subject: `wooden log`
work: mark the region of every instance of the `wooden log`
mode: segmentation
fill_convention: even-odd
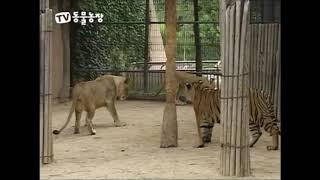
[[[249,87],[251,86],[252,82],[252,76],[253,72],[252,74],[253,64],[253,51],[251,50],[247,56],[249,59]],[[253,25],[249,24],[248,27],[250,31],[249,35],[250,37],[250,41],[248,42],[250,50],[251,49],[253,49],[254,48],[253,43]]]
[[[239,62],[239,70],[238,74],[243,75],[239,77],[239,82],[237,88],[237,97],[243,97],[239,100],[237,108],[237,126],[236,137],[237,137],[235,146],[242,147],[244,146],[244,148],[237,148],[236,151],[236,170],[235,174],[236,176],[240,176],[247,175],[246,170],[247,172],[247,169],[243,169],[243,165],[240,165],[246,163],[247,159],[243,159],[242,161],[240,159],[244,157],[241,153],[242,150],[247,151],[245,150],[249,147],[245,147],[245,143],[241,142],[241,136],[246,133],[242,132],[246,129],[242,128],[245,121],[243,119],[244,114],[249,114],[246,111],[242,112],[243,108],[243,99],[247,96],[243,93],[244,89],[248,89],[248,70],[249,62],[245,56],[249,52],[245,50],[248,50],[249,42],[248,44],[250,36],[249,37],[246,35],[250,34],[250,29],[248,33],[247,30],[248,25],[247,23],[248,15],[249,1],[246,1],[244,5],[242,20],[241,29],[240,47]]]
[[[238,116],[237,112],[238,114],[237,107],[239,94],[238,96],[239,71],[239,56],[240,40],[241,16],[241,1],[236,1],[235,8],[235,17],[233,16],[235,19],[235,25],[234,48],[234,55],[232,65],[233,70],[232,75],[234,76],[230,79],[232,80],[231,84],[232,88],[231,87],[232,92],[231,97],[238,97],[236,98],[232,98],[231,100],[232,108],[231,112],[232,114],[231,118],[232,120],[231,125],[232,123],[231,136],[231,143],[230,143],[232,147],[231,149],[230,160],[230,175],[234,176],[236,171],[236,150],[237,142],[236,144],[237,136],[237,130],[241,130],[237,127]]]
[[[259,33],[260,33],[259,37],[260,39],[259,44],[258,59],[257,58],[258,62],[258,77],[257,81],[259,89],[261,89],[262,85],[261,79],[262,81],[262,73],[263,57],[263,37],[264,39],[263,34],[263,24],[258,24],[259,28]]]
[[[261,79],[262,73],[262,62],[263,62],[262,60],[263,56],[262,52],[263,44],[263,31],[262,24],[258,24],[259,29],[258,34],[258,51],[257,53],[258,55],[257,59],[258,65],[257,69],[258,67],[257,85],[258,89],[261,89],[262,86],[261,85],[262,82],[261,81],[262,77]]]
[[[44,98],[45,108],[44,110],[45,120],[44,122],[45,126],[44,132],[46,136],[45,141],[46,151],[44,155],[44,163],[51,163],[51,159],[52,151],[51,146],[52,148],[51,118],[51,75],[50,77],[51,71],[50,72],[51,64],[51,60],[50,56],[51,52],[51,38],[49,32],[46,32],[45,41],[45,68],[45,79],[44,83],[45,83],[44,95],[45,99]],[[45,18],[46,23],[46,27],[49,26],[49,22],[50,16],[46,16]]]
[[[48,137],[48,143],[49,157],[50,159],[48,161],[50,164],[53,160],[53,143],[52,124],[52,65],[53,67],[52,62],[52,30],[49,35],[48,40],[48,61],[47,59],[48,65],[48,83],[47,81],[48,87],[47,94],[48,94],[47,98],[48,104],[48,131],[47,129]],[[48,20],[52,18],[52,10],[49,16]],[[52,24],[51,21],[50,24]]]
[[[273,94],[271,90],[271,85],[272,83],[271,78],[271,74],[272,58],[272,47],[271,45],[273,40],[272,25],[273,24],[269,24],[267,27],[268,36],[267,51],[267,78],[266,91],[270,93],[270,95]]]
[[[40,16],[40,32],[41,30],[40,37],[40,50],[42,50],[40,53],[40,135],[39,141],[40,145],[40,164],[43,164],[44,162],[44,152],[47,151],[47,147],[43,147],[45,146],[44,136],[44,75],[44,59],[45,55],[44,51],[45,47],[45,36],[43,32],[46,28],[44,26],[46,25],[45,18],[45,14],[41,13]],[[45,11],[46,8],[49,7],[49,2],[47,1],[41,0],[40,3],[40,9],[41,11]]]
[[[261,78],[262,88],[264,90],[266,90],[267,84],[269,82],[267,76],[267,72],[268,56],[267,48],[268,40],[268,36],[267,32],[268,24],[265,24],[261,27],[263,27],[263,48],[262,53],[263,51],[262,66],[262,80]]]
[[[52,115],[51,108],[51,98],[52,100],[51,93],[52,95],[51,88],[52,90],[51,83],[51,79],[52,73],[51,69],[52,51],[51,52],[52,46],[52,40],[51,42],[52,34],[52,10],[46,9],[44,13],[40,15],[41,29],[41,48],[42,46],[41,53],[43,53],[41,57],[43,72],[43,92],[42,96],[43,100],[43,121],[42,119],[43,127],[43,136],[42,163],[51,163],[53,159],[53,154],[52,150],[53,146],[52,138],[51,115]]]
[[[275,33],[276,29],[275,31],[276,27],[275,24],[273,24],[271,25],[272,41],[270,47],[271,45],[271,53],[270,51],[271,57],[271,86],[270,88],[271,96],[274,103],[275,88],[275,84],[276,84],[275,80],[276,74],[276,65],[275,48],[275,42],[274,42],[276,39],[276,35]]]
[[[230,28],[230,23],[229,25],[230,18],[229,14],[230,10],[230,8],[227,8],[225,14],[226,19],[225,20],[225,49],[224,54],[225,52],[224,61],[225,62],[222,62],[224,65],[223,79],[224,85],[222,90],[223,94],[222,98],[223,97],[228,97],[228,77],[227,79],[225,75],[228,74],[229,70],[228,68],[229,64],[228,62],[229,56],[229,48]],[[226,128],[227,130],[228,110],[228,103],[227,99],[222,99],[221,103],[222,103],[223,106],[222,107],[223,109],[221,111],[224,117],[222,121],[224,122],[222,132],[223,130],[223,141],[222,146],[223,156],[222,154],[223,159],[221,168],[222,170],[222,175],[224,175],[228,172],[226,172],[227,153],[226,146],[225,146],[227,142],[227,135]]]
[[[253,87],[254,82],[254,78],[253,73],[254,75],[255,60],[254,62],[255,58],[255,50],[256,46],[255,41],[256,37],[255,35],[256,29],[255,24],[252,24],[250,25],[251,29],[251,41],[250,39],[251,48],[249,52],[250,52],[250,62],[249,62],[251,66],[250,67],[249,71],[250,71],[249,79],[250,81],[250,87]]]
[[[259,31],[259,24],[256,24],[256,43],[255,58],[254,76],[255,77],[254,88],[258,88],[259,71],[259,49],[260,51],[259,47],[260,43],[259,45],[260,38],[258,37],[260,36]]]
[[[262,85],[263,90],[266,90],[267,86],[267,83],[269,83],[267,71],[268,71],[268,48],[267,50],[268,46],[267,45],[269,40],[267,39],[269,38],[268,33],[268,24],[264,24],[263,28],[264,30],[264,35],[263,52],[263,65],[262,72],[263,76]]]
[[[274,53],[275,55],[274,40],[275,42],[277,38],[275,33],[276,29],[276,24],[273,24],[272,23],[271,28],[272,37],[270,46],[271,50],[270,54],[271,56],[271,67],[270,74],[271,72],[270,77],[271,75],[270,79],[271,83],[270,86],[271,84],[270,90],[272,98],[272,100],[274,96],[275,80],[275,71],[276,73],[275,69],[276,65],[275,63],[276,59]]]
[[[252,86],[250,87],[256,88],[257,86],[257,80],[258,70],[257,72],[258,66],[258,60],[257,62],[258,56],[258,30],[259,32],[258,26],[259,25],[255,24],[253,25],[254,29],[253,27],[254,30],[253,35],[254,36],[253,43],[254,49],[252,49],[253,53],[251,54],[253,55],[252,62],[253,66],[252,67]]]
[[[247,33],[247,27],[249,16],[249,8],[250,2],[251,1],[247,0],[244,3],[243,18],[242,23],[242,30],[243,34],[241,40],[243,44],[241,46],[240,58],[240,62],[244,64],[239,67],[243,67],[243,73],[244,75],[242,81],[242,99],[241,112],[242,110],[241,117],[241,123],[240,121],[238,127],[241,127],[240,139],[240,143],[239,146],[243,148],[241,148],[245,153],[240,155],[242,156],[241,157],[239,161],[241,160],[242,166],[240,166],[240,172],[235,175],[239,176],[249,176],[251,167],[250,168],[250,163],[249,146],[248,148],[249,140],[248,134],[249,130],[248,128],[249,120],[248,122],[249,116],[249,110],[248,106],[249,102],[248,94],[249,84],[249,78],[247,74],[248,74],[249,68],[248,62],[246,55],[249,54],[249,49],[245,47],[248,47],[247,35],[244,33]],[[241,136],[245,138],[241,142]],[[243,128],[244,125],[247,128]]]
[[[43,120],[44,122],[44,97],[43,99],[44,93],[44,68],[43,70],[44,64],[43,60],[44,58],[44,53],[41,52],[40,55],[40,129],[39,133],[40,137],[39,141],[40,151],[40,164],[42,164],[43,156],[43,149],[44,145],[43,140],[44,135],[43,131],[44,127]],[[40,48],[41,50],[44,49],[44,37],[43,33],[40,33]],[[42,28],[44,18],[42,17],[45,15],[40,15],[40,27]]]
[[[251,24],[248,25],[250,30],[250,34],[249,49],[250,47],[249,56],[249,83],[250,87],[253,82],[252,79],[253,79],[252,76],[253,72],[252,74],[253,64],[253,47],[254,49],[253,42],[253,38],[254,40],[253,34],[254,30],[253,32],[253,25]]]
[[[240,68],[239,73],[245,74],[248,73],[248,75],[243,75],[245,76],[240,77],[239,84],[239,96],[245,97],[246,96],[244,88],[248,88],[250,83],[249,81],[251,65],[250,64],[251,60],[247,57],[251,56],[250,48],[248,48],[252,46],[251,40],[252,36],[251,35],[251,31],[252,29],[247,26],[246,25],[247,30],[247,34],[242,33],[241,36],[241,42],[240,49],[241,47],[240,56]],[[237,142],[240,146],[244,146],[246,145],[244,141],[245,140],[244,136],[246,131],[245,126],[246,111],[243,111],[245,104],[245,100],[249,98],[241,98],[239,107],[242,107],[238,109],[239,113],[240,119],[237,126],[240,127],[240,131],[237,131]],[[242,176],[242,171],[246,170],[244,169],[246,163],[247,165],[246,158],[246,154],[243,152],[246,152],[246,148],[241,148],[237,151],[236,158],[237,156],[237,161],[239,161],[236,166],[236,175],[238,176]],[[243,19],[244,24],[246,24],[247,19]]]
[[[264,89],[265,91],[267,84],[268,80],[267,79],[267,60],[268,56],[267,49],[268,38],[267,31],[267,24],[263,24],[263,48],[262,53],[263,51],[263,55],[262,62],[263,60],[262,67],[262,81],[261,79],[262,85],[262,89]]]
[[[47,89],[46,90],[47,82],[46,84],[48,70],[47,68],[46,57],[45,57],[47,52],[46,51],[46,45],[47,37],[45,32],[43,32],[43,45],[44,49],[41,51],[44,51],[43,59],[44,67],[43,65],[44,77],[44,91],[43,95],[44,103],[44,107],[43,116],[44,114],[43,120],[44,126],[43,124],[44,131],[43,152],[43,156],[42,154],[43,159],[43,163],[48,163],[49,159],[48,157],[47,157],[49,153],[48,144],[48,132],[47,134],[48,128],[48,111],[47,106],[48,108],[48,102],[46,97]],[[46,24],[46,16],[44,13],[42,16],[42,23],[43,31],[45,30]]]
[[[280,121],[281,117],[281,83],[281,49],[281,33],[280,26],[279,24],[277,30],[276,34],[278,35],[277,38],[277,43],[276,48],[277,46],[276,53],[277,71],[277,89],[276,93],[277,101],[275,101],[276,107],[276,111],[277,117]]]
[[[271,90],[272,94],[272,98],[273,102],[276,102],[276,95],[275,91],[276,93],[277,79],[276,81],[277,77],[276,78],[277,74],[277,65],[276,50],[276,46],[277,36],[276,31],[277,33],[277,28],[276,24],[273,24],[272,27],[272,31],[274,38],[272,44],[272,66],[273,64],[272,71],[272,86]]]
[[[226,171],[229,176],[230,172],[230,162],[231,150],[230,143],[231,145],[232,123],[232,110],[233,106],[232,101],[229,97],[232,97],[233,90],[232,87],[232,78],[228,77],[228,85],[227,83],[228,88],[228,100],[227,98],[228,106],[228,116],[226,133],[227,135],[227,139],[226,143],[227,147],[226,152],[227,150],[226,162],[228,162],[226,165]],[[230,25],[229,44],[229,48],[228,69],[228,74],[226,74],[227,76],[232,75],[233,68],[232,65],[234,64],[232,64],[234,56],[234,19],[235,21],[234,14],[235,10],[235,6],[234,4],[230,6],[230,14],[229,19]]]
[[[225,25],[226,9],[224,0],[219,0],[219,12],[220,32],[220,44],[221,62],[221,66],[222,74],[224,74],[225,70],[225,51],[226,47],[225,38],[225,29],[226,31]],[[221,167],[224,167],[224,151],[223,146],[220,151],[220,173],[223,174],[224,174],[223,170],[225,169]],[[218,87],[222,89],[221,92],[221,97],[225,97],[225,80],[223,77],[219,80],[221,80],[221,87]],[[223,128],[225,123],[225,117],[226,119],[225,111],[221,111],[221,127]],[[224,145],[224,130],[222,129],[220,132],[220,144]],[[225,109],[224,101],[221,101],[221,108],[224,109]]]

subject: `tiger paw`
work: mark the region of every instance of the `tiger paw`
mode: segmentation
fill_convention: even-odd
[[[182,106],[187,104],[188,103],[180,102],[176,102],[177,107],[178,106]]]
[[[203,136],[203,142],[208,143],[212,142],[211,141],[211,137],[209,137],[205,136],[204,138]]]
[[[126,126],[126,123],[124,122],[118,122],[116,123],[115,124],[116,127]]]
[[[276,146],[267,146],[267,149],[268,151],[273,150],[278,150],[278,147]]]
[[[199,145],[195,145],[192,147],[197,148],[203,148],[204,146],[204,144],[197,144]]]
[[[92,130],[91,135],[96,135],[96,130]]]

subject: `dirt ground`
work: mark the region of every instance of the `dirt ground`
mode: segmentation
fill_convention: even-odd
[[[126,122],[128,126],[120,127],[114,127],[113,121],[110,115],[105,108],[98,109],[93,120],[97,134],[89,137],[87,129],[84,125],[85,114],[82,115],[80,134],[73,134],[74,122],[74,115],[68,127],[59,135],[54,135],[54,163],[41,166],[40,173],[40,179],[146,179],[144,178],[152,179],[232,179],[219,176],[219,161],[220,157],[219,136],[220,126],[216,125],[213,130],[214,131],[212,142],[203,148],[193,148],[196,138],[196,127],[195,116],[191,105],[183,106],[177,106],[178,128],[178,135],[179,139],[177,148],[159,148],[160,144],[160,133],[164,107],[164,102],[146,101],[119,101],[116,105],[119,114],[120,120]],[[267,135],[263,135],[254,148],[250,150],[251,158],[252,176],[244,179],[280,179],[280,150],[276,151],[266,151],[266,145],[271,142],[271,137]],[[69,103],[55,105],[53,108],[53,129],[60,128],[65,121],[71,104]]]

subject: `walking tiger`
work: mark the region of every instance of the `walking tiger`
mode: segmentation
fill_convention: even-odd
[[[186,91],[185,95],[186,99],[193,102],[193,107],[195,112],[197,124],[198,136],[198,143],[195,147],[203,147],[205,142],[211,142],[212,130],[214,123],[220,123],[220,118],[221,90],[216,88],[209,83],[201,81],[185,84]],[[261,129],[262,128],[272,136],[273,145],[267,146],[267,150],[277,150],[279,145],[279,141],[280,129],[278,125],[279,122],[275,115],[274,107],[270,97],[266,92],[255,89],[249,88],[249,110],[250,116],[249,120],[250,140],[249,146],[253,147],[259,139],[262,134]]]

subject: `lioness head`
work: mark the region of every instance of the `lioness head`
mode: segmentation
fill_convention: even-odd
[[[118,85],[117,90],[117,99],[120,100],[124,100],[128,97],[129,83],[129,79],[125,77],[122,77]]]

